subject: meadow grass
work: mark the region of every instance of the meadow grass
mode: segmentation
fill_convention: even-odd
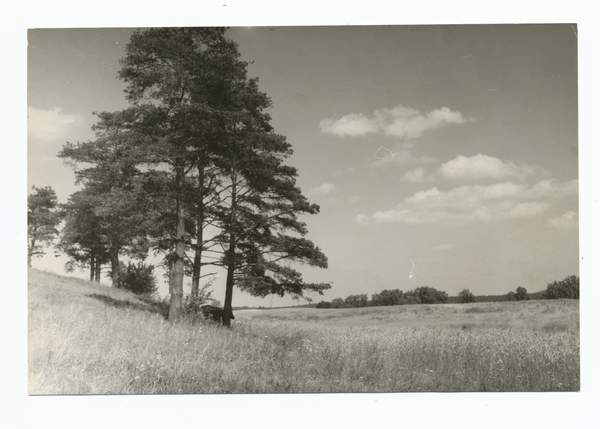
[[[165,320],[160,307],[126,292],[75,279],[29,270],[28,358],[30,394],[141,394],[164,393],[266,393],[476,391],[579,391],[579,302],[570,300],[380,307],[357,309],[325,309],[301,308],[237,311],[232,330],[187,319],[175,324]]]

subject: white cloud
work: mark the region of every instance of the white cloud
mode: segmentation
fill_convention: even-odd
[[[425,169],[421,167],[419,167],[414,170],[406,172],[404,176],[402,177],[401,181],[404,181],[416,183],[420,183],[433,181],[433,178],[429,175],[427,173]]]
[[[335,186],[332,184],[326,183],[324,183],[308,192],[307,196],[309,197],[314,196],[323,196],[329,194],[335,190]]]
[[[436,160],[430,156],[424,155],[417,156],[412,154],[409,150],[403,149],[390,149],[383,147],[381,147],[373,154],[374,160],[370,165],[373,167],[380,167],[388,165],[398,165],[416,164],[418,165],[434,163]]]
[[[436,187],[417,192],[411,196],[406,198],[393,209],[375,212],[372,216],[361,215],[364,223],[368,220],[380,223],[432,224],[456,225],[476,221],[490,221],[518,217],[532,217],[544,213],[550,205],[545,199],[563,197],[577,194],[577,181],[560,183],[554,180],[546,180],[533,185],[520,185],[510,182],[500,183],[487,186],[478,185],[472,186],[460,186],[447,191],[441,191]]]
[[[524,202],[516,204],[509,212],[509,216],[513,218],[518,217],[531,217],[539,214],[547,210],[550,204],[546,202],[533,202]]]
[[[83,129],[85,125],[83,116],[78,114],[66,114],[60,107],[55,107],[51,110],[46,110],[28,107],[28,120],[27,124],[28,134],[28,141],[32,143],[54,143],[59,142],[61,145],[65,143],[67,139]]]
[[[471,157],[467,157],[460,155],[453,159],[441,165],[438,170],[438,174],[447,179],[460,180],[468,180],[486,178],[503,179],[513,177],[523,179],[527,176],[543,171],[542,168],[530,166],[524,163],[505,162],[497,158],[487,156],[482,154],[479,154]]]
[[[376,122],[362,114],[351,113],[342,117],[341,119],[337,120],[329,119],[325,119],[320,122],[320,128],[323,133],[332,134],[339,136],[362,136],[370,133],[374,133],[378,132],[378,128]]]
[[[362,226],[367,226],[370,222],[370,217],[364,214],[358,214],[356,218],[357,223],[358,223]]]
[[[385,108],[376,110],[370,117],[360,113],[350,113],[339,119],[328,118],[320,121],[320,128],[322,133],[340,136],[362,136],[376,133],[392,137],[409,139],[420,138],[425,131],[435,129],[450,124],[461,124],[473,119],[464,118],[460,112],[455,112],[446,107],[439,108],[424,114],[413,108],[400,105],[391,109]]]
[[[562,215],[562,216],[549,219],[548,222],[552,227],[560,229],[569,229],[573,228],[576,224],[578,219],[577,217],[577,213],[573,211],[569,211]]]

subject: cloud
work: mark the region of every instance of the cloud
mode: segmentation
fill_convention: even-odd
[[[530,166],[524,163],[505,162],[497,158],[487,156],[482,154],[479,154],[471,157],[467,157],[460,155],[453,159],[441,165],[438,170],[438,174],[444,178],[455,180],[470,180],[486,178],[501,179],[512,177],[523,179],[527,176],[532,175],[538,172],[543,172],[544,170],[538,167]]]
[[[502,219],[521,217],[533,217],[544,213],[551,204],[544,199],[554,199],[577,194],[577,181],[559,183],[555,180],[544,180],[532,186],[507,182],[484,186],[480,185],[456,187],[447,191],[441,191],[436,187],[417,192],[405,199],[393,209],[375,212],[370,216],[360,214],[363,223],[370,221],[378,223],[431,224],[456,225],[472,222],[487,222]]]
[[[335,190],[335,186],[332,184],[326,183],[324,183],[308,192],[307,196],[309,197],[314,196],[323,196],[329,194]]]
[[[415,164],[420,165],[434,163],[436,159],[426,155],[413,155],[409,150],[403,149],[389,149],[385,147],[381,147],[372,155],[375,159],[370,165],[373,167],[380,167],[388,165],[400,165]]]
[[[433,178],[429,175],[427,173],[425,169],[421,167],[419,167],[411,171],[407,171],[400,181],[403,181],[416,183],[420,183],[433,181]]]
[[[400,105],[391,109],[385,108],[376,110],[370,117],[360,113],[350,113],[339,119],[327,118],[320,122],[321,133],[339,136],[363,136],[369,134],[380,134],[392,137],[408,139],[420,138],[425,131],[438,128],[450,124],[461,124],[473,120],[465,117],[459,112],[451,111],[448,107],[443,107],[424,114],[413,108]]]
[[[531,217],[539,214],[547,210],[550,205],[548,202],[523,202],[518,204],[514,207],[509,210],[509,216],[513,218],[518,217]]]
[[[75,131],[79,130],[85,125],[83,116],[78,114],[65,114],[62,108],[56,107],[50,110],[39,109],[32,107],[28,107],[28,139],[35,142],[44,141],[52,141],[61,140],[61,145],[63,142],[62,140],[66,138]]]
[[[364,214],[358,214],[356,218],[357,223],[358,223],[362,226],[367,226],[370,222],[370,217]]]
[[[549,219],[548,222],[552,227],[560,229],[569,229],[573,228],[576,224],[578,220],[576,211],[569,211],[562,215],[562,216]]]

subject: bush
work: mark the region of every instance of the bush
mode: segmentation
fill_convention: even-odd
[[[120,272],[118,288],[129,290],[135,294],[140,295],[152,295],[156,294],[158,287],[156,279],[154,275],[154,265],[147,265],[142,262],[136,264],[129,262],[127,266],[123,263],[120,264]]]
[[[458,294],[459,302],[460,303],[472,303],[476,301],[475,297],[473,293],[471,293],[469,289],[464,289]]]
[[[331,308],[346,308],[346,306],[345,301],[341,298],[336,298],[331,301]]]
[[[579,299],[579,277],[575,275],[572,275],[560,281],[555,281],[547,285],[547,288],[543,295],[543,299]]]
[[[202,306],[209,305],[216,307],[221,307],[220,302],[217,300],[212,298],[212,290],[210,290],[216,278],[212,276],[208,281],[199,288],[197,297],[187,295],[184,300],[183,305],[184,313],[189,316],[205,316],[205,312]]]
[[[419,299],[420,303],[425,304],[446,303],[448,299],[447,292],[439,291],[434,288],[425,286],[415,289],[411,294]]]
[[[332,305],[331,302],[327,301],[320,301],[316,306],[316,308],[331,308]]]
[[[377,294],[372,294],[371,305],[374,306],[384,306],[401,305],[403,298],[403,292],[397,288],[393,290],[384,290]]]

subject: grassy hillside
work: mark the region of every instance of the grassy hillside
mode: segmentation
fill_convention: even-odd
[[[469,391],[579,391],[579,301],[544,301],[380,307],[357,309],[328,309],[298,308],[236,311],[233,330],[187,321],[176,324],[166,321],[159,308],[126,292],[79,280],[31,270],[29,274],[29,390],[31,394],[213,393]]]

